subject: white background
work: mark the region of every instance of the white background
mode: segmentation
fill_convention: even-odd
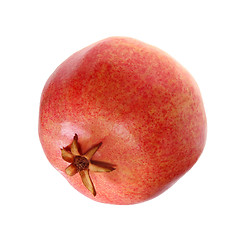
[[[247,105],[246,87],[247,77],[247,14],[246,1],[209,1],[154,1],[134,0],[116,1],[82,1],[30,1],[1,1],[0,6],[0,82],[1,122],[0,126],[1,142],[1,166],[0,183],[1,187],[0,208],[0,239],[170,239],[247,239],[247,199],[246,195],[247,171],[247,137]],[[47,161],[38,139],[38,120],[39,102],[42,89],[49,76],[59,64],[74,52],[94,42],[110,36],[129,36],[159,47],[170,54],[189,70],[196,80],[201,90],[208,119],[208,136],[205,150],[196,165],[170,189],[155,199],[141,204],[126,206],[120,206],[101,204],[88,199],[73,189],[61,175]]]

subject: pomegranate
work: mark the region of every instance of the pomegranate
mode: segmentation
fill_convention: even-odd
[[[40,107],[39,124],[39,134],[41,143],[48,160],[68,181],[77,190],[88,197],[99,202],[115,204],[136,204],[154,198],[170,187],[195,164],[203,150],[206,139],[206,117],[200,91],[192,76],[176,61],[166,53],[154,47],[132,38],[118,37],[112,37],[100,41],[85,48],[75,53],[60,65],[49,78],[42,92]]]

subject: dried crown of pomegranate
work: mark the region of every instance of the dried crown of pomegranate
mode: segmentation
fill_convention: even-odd
[[[63,160],[71,164],[65,169],[66,174],[70,176],[74,176],[78,171],[80,175],[83,183],[86,188],[95,196],[96,196],[96,191],[93,183],[89,173],[90,171],[95,172],[110,172],[114,170],[115,170],[115,168],[110,166],[107,164],[109,166],[104,166],[104,162],[96,162],[92,163],[92,158],[94,154],[95,154],[102,144],[102,142],[96,145],[89,149],[86,153],[82,154],[80,152],[78,142],[78,136],[76,133],[75,135],[71,144],[71,145],[61,149],[61,153]]]

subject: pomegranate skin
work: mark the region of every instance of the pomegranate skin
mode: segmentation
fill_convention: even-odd
[[[136,204],[156,197],[171,186],[195,164],[202,152],[206,141],[206,117],[200,91],[192,76],[176,61],[166,53],[154,47],[132,38],[118,37],[112,37],[100,41],[85,48],[75,53],[60,65],[50,77],[46,83],[41,96],[39,122],[39,135],[42,146],[49,161],[68,181],[73,187],[86,196],[98,202],[114,204]],[[94,197],[83,185],[79,174],[68,176],[65,172],[68,163],[61,158],[61,148],[71,144],[74,134],[78,134],[78,142],[83,153],[101,141],[102,145],[92,159],[109,163],[116,165],[116,170],[108,173],[89,173],[97,193]]]

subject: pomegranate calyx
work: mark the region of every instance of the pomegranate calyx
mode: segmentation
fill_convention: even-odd
[[[93,161],[92,158],[94,154],[95,154],[102,144],[102,142],[96,145],[89,149],[86,153],[82,154],[80,154],[79,146],[78,141],[78,136],[76,133],[71,144],[66,147],[61,149],[61,151],[62,159],[67,162],[71,164],[65,169],[65,173],[70,176],[74,176],[78,171],[80,175],[83,183],[86,188],[94,195],[92,196],[96,196],[96,191],[94,185],[92,181],[89,173],[90,171],[95,172],[110,172],[116,169],[111,164],[97,161]],[[91,159],[93,162],[92,164]]]

